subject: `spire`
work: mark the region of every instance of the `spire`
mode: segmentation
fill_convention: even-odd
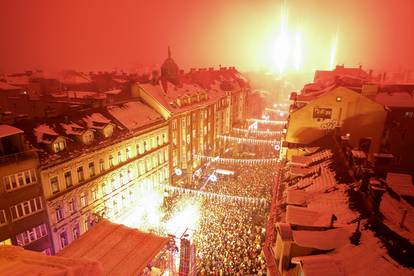
[[[170,46],[168,46],[168,56],[169,60],[171,57],[171,53]]]

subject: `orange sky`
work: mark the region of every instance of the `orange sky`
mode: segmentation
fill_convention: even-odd
[[[182,68],[233,65],[243,70],[274,68],[269,59],[269,52],[278,33],[281,1],[259,0],[229,0],[225,1],[179,0],[43,0],[0,0],[0,71],[13,71],[39,68],[50,70],[67,68],[85,70],[124,68],[129,69],[135,66],[151,66],[161,63],[165,57],[167,45],[171,45],[174,58]],[[287,0],[289,36],[299,30],[302,35],[303,71],[315,68],[327,68],[329,64],[329,51],[335,31],[339,30],[337,62],[350,66],[360,64],[378,69],[414,68],[414,21],[414,0],[349,0],[343,1],[321,0]]]

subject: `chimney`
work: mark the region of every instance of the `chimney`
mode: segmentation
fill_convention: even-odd
[[[337,221],[337,216],[336,218],[335,214],[332,214],[330,224],[330,228],[333,228],[334,226],[334,221]]]

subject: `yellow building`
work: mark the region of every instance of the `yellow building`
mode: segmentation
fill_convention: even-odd
[[[350,144],[355,147],[365,146],[368,140],[369,156],[372,156],[374,152],[379,152],[380,144],[386,118],[387,112],[384,106],[371,99],[371,94],[372,87],[365,85],[360,93],[344,87],[329,88],[324,91],[318,91],[318,96],[313,97],[308,95],[307,96],[297,95],[292,105],[287,127],[286,141],[290,144],[290,148],[294,148],[294,143],[300,146],[309,144],[324,136],[335,129],[339,129],[340,135],[345,135],[349,134]],[[295,154],[295,150],[290,150],[288,159],[291,154]]]
[[[78,114],[70,114],[57,118],[49,119],[32,128],[32,141],[38,147],[44,149],[40,156],[40,177],[47,206],[55,252],[59,251],[83,233],[101,217],[117,220],[135,208],[139,193],[145,193],[145,188],[161,183],[169,184],[169,140],[167,122],[155,111],[138,100],[124,103],[86,111]]]

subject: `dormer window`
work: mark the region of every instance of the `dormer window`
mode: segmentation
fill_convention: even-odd
[[[108,138],[108,137],[112,136],[113,132],[113,126],[112,124],[108,124],[103,130],[103,133],[104,137]]]
[[[90,130],[86,131],[83,135],[83,140],[84,144],[88,145],[92,143],[94,139],[94,135],[92,131]]]
[[[53,144],[53,149],[55,153],[62,151],[65,149],[66,145],[64,140],[59,140],[61,141],[55,141]]]

